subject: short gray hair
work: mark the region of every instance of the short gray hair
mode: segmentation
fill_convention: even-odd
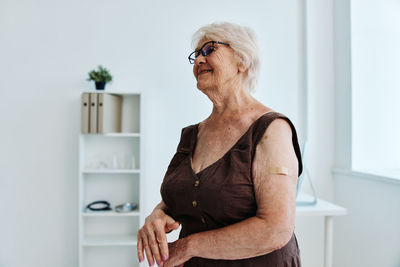
[[[248,71],[248,74],[245,80],[248,86],[249,92],[254,92],[257,86],[261,65],[259,44],[256,36],[253,30],[248,27],[226,22],[222,22],[218,23],[214,23],[203,26],[193,34],[192,41],[192,45],[195,50],[201,40],[205,38],[217,41],[227,42],[234,51],[236,59],[243,64]]]

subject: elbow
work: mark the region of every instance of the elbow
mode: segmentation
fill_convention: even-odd
[[[293,235],[293,229],[289,228],[280,228],[273,231],[271,231],[269,235],[268,233],[269,239],[268,237],[269,242],[265,240],[264,241],[262,245],[260,247],[265,255],[265,253],[270,253],[276,250],[278,250],[286,246],[291,239]]]
[[[263,254],[267,254],[280,249],[286,246],[290,241],[293,236],[294,230],[294,222],[291,220],[277,220],[273,221],[269,220],[265,220],[264,218],[260,218],[262,222],[259,233],[264,233],[260,235],[261,239],[257,239],[262,242],[257,242],[258,247]]]
[[[280,230],[276,232],[276,236],[274,242],[273,240],[273,244],[272,251],[278,250],[284,247],[288,244],[291,239],[293,235],[293,229],[289,228],[283,228],[285,229],[280,229]]]

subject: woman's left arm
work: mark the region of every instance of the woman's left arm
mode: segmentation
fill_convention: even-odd
[[[291,239],[294,230],[296,189],[298,174],[298,162],[292,142],[292,133],[289,123],[283,119],[275,119],[269,126],[257,146],[252,168],[255,193],[257,204],[257,212],[256,216],[249,218],[238,223],[217,229],[194,234],[169,244],[169,250],[170,256],[163,266],[175,266],[183,263],[193,257],[233,260],[260,256],[281,248]]]

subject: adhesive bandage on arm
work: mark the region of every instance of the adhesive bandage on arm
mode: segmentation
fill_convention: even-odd
[[[268,170],[269,174],[275,174],[284,175],[288,176],[289,174],[288,168],[284,167],[269,167]]]

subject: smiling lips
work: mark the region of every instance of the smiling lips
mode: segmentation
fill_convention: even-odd
[[[198,75],[204,74],[209,72],[213,72],[212,71],[211,69],[203,69],[205,70],[198,71]]]

